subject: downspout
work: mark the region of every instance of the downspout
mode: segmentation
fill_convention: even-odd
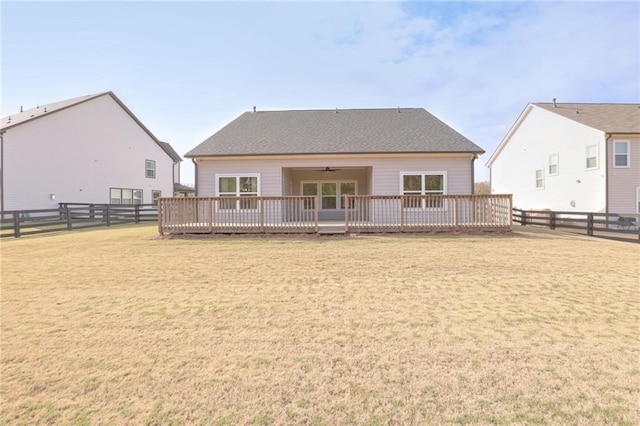
[[[0,129],[0,211],[4,212],[4,172],[4,137],[5,129]]]
[[[605,177],[605,214],[609,215],[609,160],[608,151],[609,141],[612,135],[605,133],[605,164],[604,168],[605,172],[604,179]],[[607,219],[608,221],[608,216]]]
[[[475,161],[478,157],[477,153],[476,155],[475,153],[474,155],[471,162],[471,194],[474,195],[475,193],[475,164],[474,166]]]
[[[194,189],[195,191],[194,196],[198,196],[198,165],[195,159],[196,158],[192,158],[192,161],[194,165],[194,176],[195,180],[194,185]]]

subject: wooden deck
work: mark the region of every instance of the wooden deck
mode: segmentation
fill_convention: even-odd
[[[511,195],[506,195],[370,196],[344,196],[344,221],[319,221],[318,203],[315,196],[249,197],[217,197],[161,198],[158,205],[158,225],[160,234],[237,234],[258,233],[265,234],[288,233],[324,234],[414,232],[477,230],[511,230]]]

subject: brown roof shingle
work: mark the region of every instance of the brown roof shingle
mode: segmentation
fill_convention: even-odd
[[[536,106],[565,117],[580,123],[607,133],[640,133],[640,104],[630,104],[608,103],[599,104],[593,103],[556,103],[555,108],[553,103],[532,103]]]

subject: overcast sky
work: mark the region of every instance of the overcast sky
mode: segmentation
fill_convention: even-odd
[[[112,90],[159,139],[170,142],[181,156],[255,104],[259,110],[347,108],[423,107],[487,151],[477,162],[476,180],[488,180],[487,160],[528,102],[549,102],[555,97],[560,102],[640,102],[640,2],[460,2],[446,1],[394,2],[165,2],[0,2],[2,51],[1,98],[2,116],[47,103]],[[189,159],[183,162],[182,183],[193,183],[193,167]]]

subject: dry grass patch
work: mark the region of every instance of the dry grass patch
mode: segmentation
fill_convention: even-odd
[[[388,236],[329,238],[290,238],[154,239],[156,231],[152,225],[95,230],[2,242],[1,347],[3,424],[59,423],[66,424],[140,423],[153,424],[358,424],[492,423],[636,424],[640,421],[639,306],[640,246],[541,230],[522,230],[509,237],[461,236]]]

